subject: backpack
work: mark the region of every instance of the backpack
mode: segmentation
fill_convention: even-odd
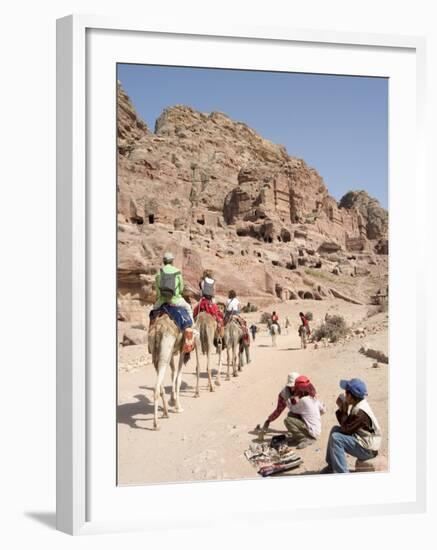
[[[162,296],[167,299],[171,299],[175,295],[176,289],[176,277],[180,274],[179,270],[172,273],[165,273],[161,267],[160,274],[159,289]]]
[[[208,281],[205,277],[205,279],[203,279],[203,287],[202,292],[205,297],[209,297],[210,298],[214,297],[215,291],[215,281],[212,279],[208,278]],[[211,282],[207,282],[209,281],[211,281]]]

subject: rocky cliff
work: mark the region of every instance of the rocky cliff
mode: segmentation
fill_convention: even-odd
[[[342,295],[345,289],[351,291],[342,275],[354,276],[374,274],[376,283],[386,277],[386,253],[387,214],[366,194],[346,195],[339,204],[331,197],[321,176],[301,159],[290,156],[284,148],[263,138],[242,122],[233,121],[223,113],[200,113],[186,106],[177,105],[166,109],[157,120],[153,132],[139,119],[130,100],[119,85],[118,92],[118,283],[120,319],[143,320],[145,305],[154,301],[153,280],[164,251],[170,248],[176,255],[176,262],[183,270],[189,292],[195,296],[198,278],[205,267],[212,268],[216,273],[219,293],[224,295],[232,287],[243,297],[263,301],[303,297],[321,299],[332,295],[331,287]],[[360,300],[367,300],[371,287],[353,290]]]

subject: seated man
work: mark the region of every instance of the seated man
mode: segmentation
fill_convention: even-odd
[[[381,444],[381,432],[379,424],[366,398],[367,390],[365,383],[360,378],[340,381],[340,387],[345,390],[345,394],[338,397],[336,403],[338,407],[336,414],[339,425],[332,428],[328,443],[326,457],[327,466],[323,469],[321,473],[345,473],[349,472],[346,457],[346,453],[363,461],[376,457]]]

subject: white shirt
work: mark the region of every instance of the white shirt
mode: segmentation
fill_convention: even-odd
[[[232,312],[230,311],[239,312],[240,310],[240,303],[238,299],[236,298],[232,298],[234,299],[228,299],[226,309],[227,311]]]
[[[323,404],[317,399],[310,396],[306,396],[298,400],[296,404],[290,404],[289,408],[292,413],[300,415],[307,427],[310,434],[316,439],[321,433],[321,416],[326,410],[325,405]]]

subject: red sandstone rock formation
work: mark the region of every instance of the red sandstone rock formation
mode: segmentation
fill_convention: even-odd
[[[242,122],[235,122],[222,113],[202,113],[181,105],[166,109],[158,119],[153,132],[139,119],[128,97],[119,85],[118,92],[118,274],[119,314],[126,320],[143,321],[142,307],[154,301],[153,281],[164,251],[170,248],[176,255],[176,264],[182,268],[190,295],[196,296],[198,280],[204,268],[211,268],[217,273],[217,291],[223,296],[233,287],[240,295],[262,299],[288,299],[305,295],[320,299],[333,294],[307,273],[319,269],[329,272],[343,264],[354,277],[357,262],[374,263],[384,278],[383,255],[387,253],[386,233],[375,226],[375,219],[363,212],[362,199],[357,206],[349,203],[340,208],[330,195],[320,175],[302,160],[288,155],[284,147],[264,139]],[[359,255],[348,259],[350,252]],[[374,249],[380,255],[374,260]]]

